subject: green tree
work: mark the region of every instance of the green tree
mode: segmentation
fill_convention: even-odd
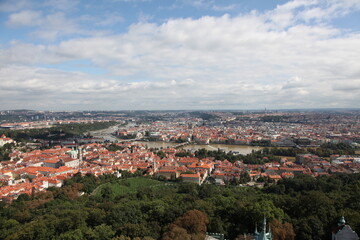
[[[156,153],[161,159],[162,159],[166,157],[166,154],[162,151],[161,150]]]
[[[94,231],[95,237],[95,239],[93,240],[110,240],[113,236],[114,238],[115,232],[112,228],[112,227],[105,224],[101,224],[101,225],[96,226],[93,231]]]
[[[240,181],[238,181],[242,184],[249,183],[247,182],[251,181],[251,178],[248,172],[246,171],[242,171],[240,174]]]
[[[101,195],[102,198],[107,201],[111,201],[113,199],[114,195],[113,190],[111,186],[112,185],[106,185],[102,186],[100,195]]]
[[[79,229],[74,229],[76,230],[69,231],[60,235],[57,239],[58,240],[83,240],[85,239],[83,234],[81,230]]]
[[[131,237],[131,238],[148,236],[149,235],[149,231],[145,225],[141,224],[124,224],[117,232],[117,234],[119,234]]]

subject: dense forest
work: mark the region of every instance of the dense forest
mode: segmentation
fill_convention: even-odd
[[[360,232],[360,174],[348,175],[342,174],[335,176],[314,178],[303,175],[298,176],[293,179],[285,179],[263,189],[231,186],[218,186],[210,184],[197,185],[188,183],[180,183],[161,181],[155,178],[143,177],[138,172],[134,174],[123,172],[121,178],[117,178],[112,175],[106,175],[98,177],[91,175],[82,176],[78,174],[66,181],[62,188],[53,188],[46,192],[35,193],[31,196],[23,195],[10,204],[0,203],[0,239],[27,239],[85,239],[150,240],[156,239],[171,240],[203,240],[205,231],[223,233],[227,239],[241,239],[244,233],[253,233],[256,223],[259,227],[264,216],[269,220],[272,232],[275,240],[318,240],[331,239],[331,230],[342,215],[356,232]]]

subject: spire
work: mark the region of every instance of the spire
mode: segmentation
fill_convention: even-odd
[[[266,219],[264,215],[263,223],[263,227],[262,231],[265,232],[266,232]]]
[[[266,223],[267,225],[266,217],[264,216],[262,229],[260,230],[262,231],[258,232],[257,225],[256,223],[255,226],[255,230],[253,235],[253,239],[256,240],[272,240],[272,234],[270,226],[268,226],[268,230],[269,229],[267,232],[267,228]]]
[[[272,239],[272,233],[270,225],[269,224],[268,238],[268,239]]]
[[[259,233],[257,229],[257,225],[256,223],[255,228],[254,234],[256,235],[260,234]]]
[[[340,219],[340,222],[339,220],[338,226],[342,226],[345,225],[346,222],[343,215]]]

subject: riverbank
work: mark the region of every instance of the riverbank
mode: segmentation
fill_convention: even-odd
[[[257,146],[239,145],[217,144],[210,144],[206,145],[200,144],[189,144],[181,147],[179,148],[186,150],[195,151],[200,149],[215,150],[220,149],[226,152],[230,152],[231,151],[237,154],[241,154],[245,155],[251,153],[253,150],[256,151],[263,149],[264,147]],[[178,143],[168,142],[154,141],[156,142],[141,141],[137,141],[135,142],[140,143],[150,148],[155,148],[162,149],[175,146],[179,144]]]
[[[262,146],[239,145],[225,144],[207,144],[209,145],[201,144],[197,144],[191,143],[179,148],[184,150],[195,151],[200,149],[215,150],[220,149],[226,152],[233,152],[236,154],[241,154],[245,155],[249,154],[253,151],[257,151],[265,148]],[[173,147],[179,145],[179,143],[172,142],[152,141],[142,141],[131,139],[125,140],[127,139],[120,139],[111,134],[116,131],[119,125],[113,126],[109,128],[97,131],[90,132],[91,135],[95,137],[100,137],[113,142],[119,141],[123,141],[136,142],[145,146],[149,148],[154,148],[161,149]]]

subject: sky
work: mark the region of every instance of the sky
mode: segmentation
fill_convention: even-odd
[[[120,0],[0,0],[0,110],[23,109],[60,111],[95,110],[219,110],[333,108],[360,108],[360,0],[354,0]]]

